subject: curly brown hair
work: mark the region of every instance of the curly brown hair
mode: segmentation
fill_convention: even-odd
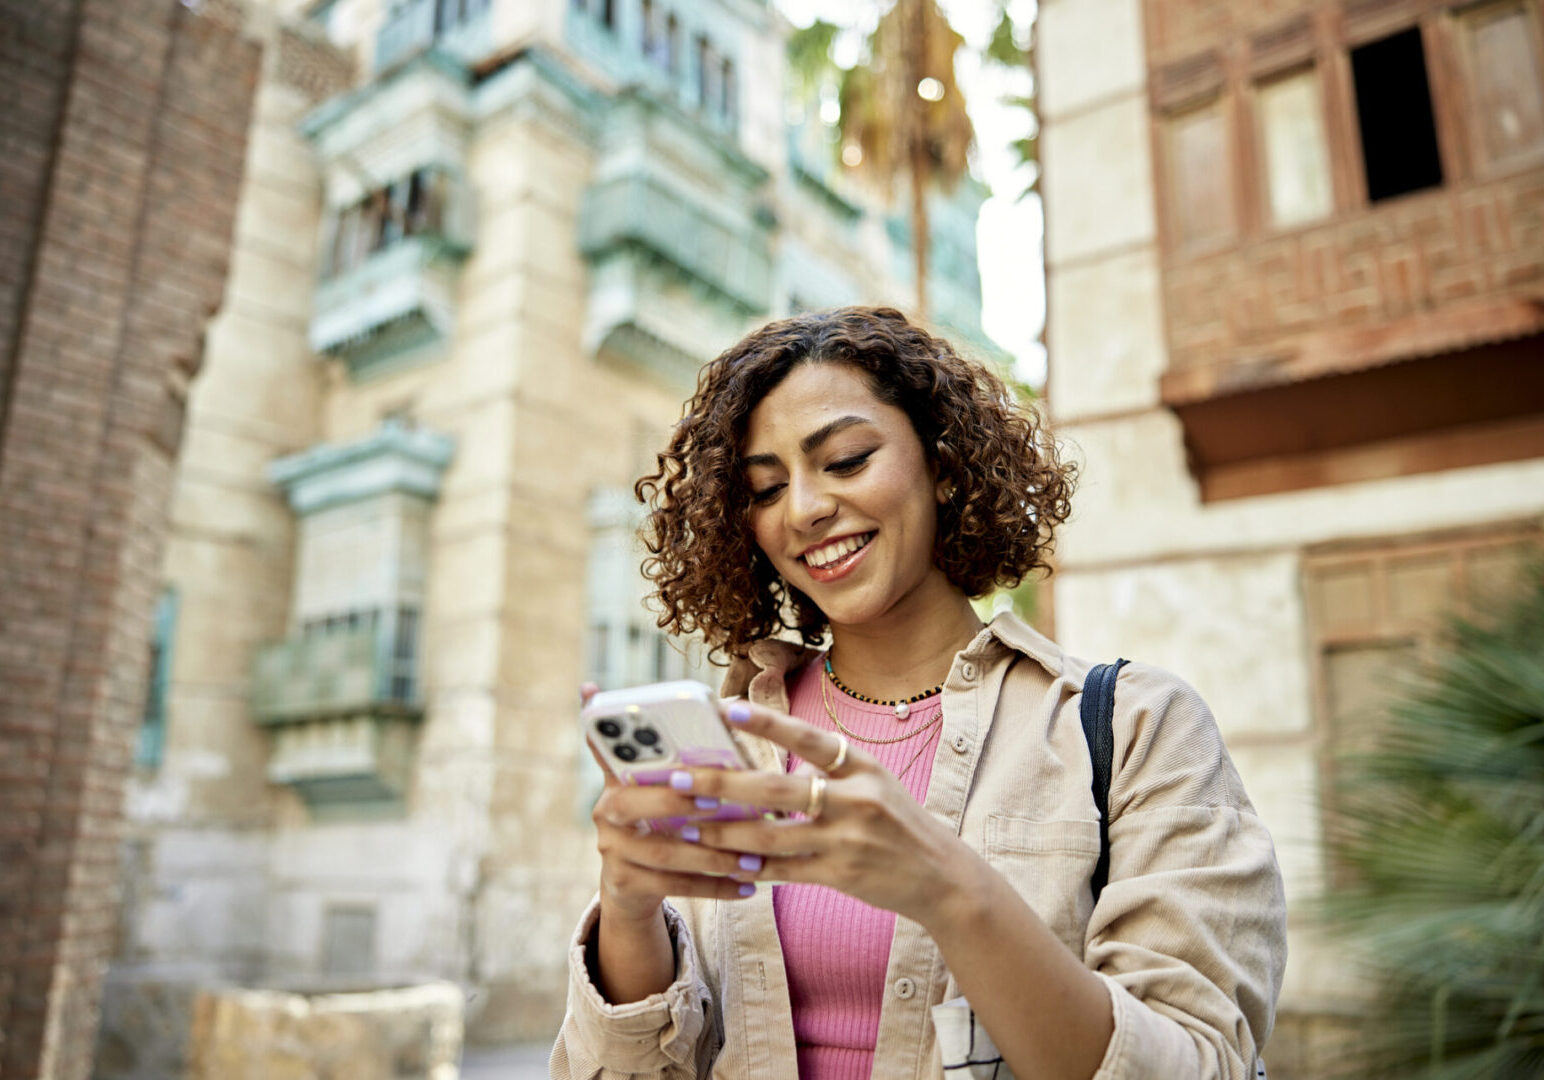
[[[634,492],[650,509],[640,533],[649,553],[642,567],[662,608],[658,624],[672,633],[701,633],[715,655],[736,655],[757,640],[795,629],[805,644],[818,644],[828,623],[811,598],[784,582],[754,541],[749,522],[750,492],[740,455],[750,413],[798,364],[843,363],[864,372],[875,397],[906,412],[939,479],[953,483],[953,496],[940,507],[934,562],[968,597],[982,596],[996,586],[1010,588],[1047,563],[1054,530],[1068,515],[1076,466],[1060,461],[1057,447],[1036,411],[1021,407],[995,372],[962,358],[949,343],[922,330],[891,308],[849,307],[777,320],[754,332],[706,365],[665,450],[656,456],[657,471],[638,480]]]

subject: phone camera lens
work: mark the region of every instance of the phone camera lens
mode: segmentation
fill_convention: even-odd
[[[616,738],[621,734],[622,730],[621,725],[616,721],[612,719],[603,719],[597,722],[596,727],[600,734],[608,738]]]
[[[641,745],[648,747],[656,745],[660,739],[659,733],[654,729],[646,727],[640,727],[635,730],[633,734],[634,739]]]
[[[616,755],[620,760],[628,762],[634,761],[638,756],[638,752],[636,748],[629,744],[623,744],[616,746],[614,751]]]

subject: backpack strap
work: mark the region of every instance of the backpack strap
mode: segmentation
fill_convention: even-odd
[[[1091,788],[1099,816],[1100,854],[1091,878],[1092,897],[1096,904],[1108,878],[1109,862],[1109,798],[1114,752],[1113,717],[1116,680],[1121,667],[1129,661],[1119,658],[1114,664],[1098,664],[1090,670],[1083,687],[1080,711],[1082,727],[1089,748],[1093,769]]]

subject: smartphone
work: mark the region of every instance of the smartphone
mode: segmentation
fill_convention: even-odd
[[[597,693],[582,710],[579,718],[587,739],[605,761],[607,768],[625,784],[667,784],[670,774],[682,766],[751,769],[721,718],[713,692],[703,684],[689,679]],[[759,810],[736,803],[723,803],[711,820],[738,820],[762,816]],[[656,828],[675,829],[689,819],[682,818],[650,823]]]

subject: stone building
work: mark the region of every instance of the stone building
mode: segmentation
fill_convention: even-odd
[[[129,797],[123,911],[98,1060],[102,1075],[145,1075],[181,1051],[190,989],[212,983],[303,986],[378,985],[447,977],[468,989],[469,1037],[484,1041],[551,1037],[563,1010],[565,942],[599,870],[586,813],[599,784],[576,733],[577,685],[588,676],[610,686],[682,674],[701,662],[665,640],[642,605],[630,484],[649,467],[701,365],[753,325],[790,311],[853,302],[910,303],[908,232],[892,211],[833,176],[819,131],[791,128],[784,84],[786,27],[763,0],[338,0],[270,5],[259,12],[291,46],[267,53],[257,88],[225,302],[208,327],[204,371],[192,387],[155,620],[151,685]],[[937,205],[930,290],[936,323],[982,352],[973,225],[981,192],[969,184]]]
[[[1047,219],[1049,400],[1053,417],[1087,463],[1054,582],[1058,637],[1079,655],[1139,657],[1185,674],[1212,703],[1240,770],[1276,838],[1292,913],[1289,969],[1277,1029],[1266,1056],[1273,1079],[1321,1075],[1338,1039],[1353,1033],[1360,999],[1343,960],[1307,926],[1305,903],[1325,879],[1323,787],[1335,753],[1377,722],[1385,674],[1430,641],[1436,616],[1496,587],[1540,537],[1544,519],[1544,45],[1539,4],[1520,0],[1457,4],[1425,0],[1281,0],[1263,5],[1193,0],[1042,0],[1039,47]]]

